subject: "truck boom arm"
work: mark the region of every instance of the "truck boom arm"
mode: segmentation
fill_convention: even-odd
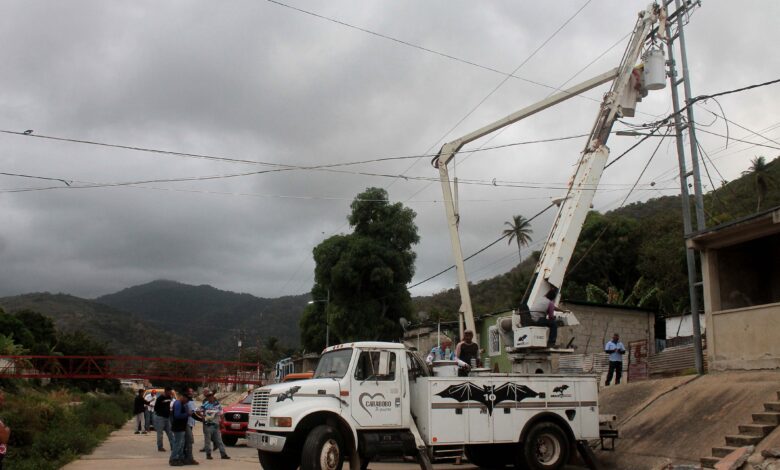
[[[651,4],[646,10],[640,13],[629,43],[623,57],[611,89],[605,96],[585,148],[579,161],[571,184],[557,214],[537,265],[533,282],[526,306],[532,306],[539,302],[552,287],[560,288],[566,271],[609,155],[609,150],[606,145],[613,126],[620,114],[620,106],[623,95],[627,90],[635,65],[639,59],[647,36],[662,13],[657,4]],[[519,322],[513,320],[513,329],[520,328]]]
[[[540,258],[528,304],[531,305],[545,294],[551,286],[560,287],[561,283],[608,157],[609,151],[605,145],[620,110],[620,97],[626,88],[645,41],[662,12],[658,4],[652,4],[640,14],[629,44],[619,67],[553,95],[535,104],[522,109],[444,145],[432,162],[439,172],[461,299],[460,313],[468,329],[475,330],[474,318],[458,229],[459,217],[447,166],[464,145],[602,84],[614,80],[611,90],[605,97],[590,135],[587,146],[580,159],[568,193],[561,206]],[[512,321],[513,328],[519,328],[519,322]]]

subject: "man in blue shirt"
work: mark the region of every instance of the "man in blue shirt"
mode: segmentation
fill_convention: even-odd
[[[191,413],[187,404],[191,399],[186,388],[184,388],[181,393],[178,399],[174,401],[171,415],[172,419],[171,426],[174,438],[169,463],[172,466],[181,466],[185,465],[185,455],[184,453],[186,437],[186,430]]]
[[[622,342],[620,342],[618,333],[614,333],[612,340],[605,344],[605,351],[609,356],[609,368],[606,380],[606,386],[609,386],[612,380],[614,372],[615,380],[615,384],[619,384],[621,379],[622,374],[623,356],[626,352],[625,348]]]

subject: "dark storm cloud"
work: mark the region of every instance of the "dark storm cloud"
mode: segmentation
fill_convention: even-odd
[[[0,19],[0,61],[0,128],[163,149],[288,164],[313,165],[437,151],[446,132],[484,99],[484,103],[445,138],[452,139],[546,96],[552,90],[512,78],[486,99],[504,76],[264,2],[150,1],[5,2]],[[368,186],[388,187],[391,198],[415,209],[421,236],[416,271],[418,281],[452,264],[439,183],[320,171],[293,171],[197,182],[149,183],[133,187],[0,193],[0,211],[5,217],[0,239],[0,295],[47,290],[94,296],[161,277],[268,296],[306,292],[312,285],[311,248],[329,235],[346,232],[350,200]],[[356,2],[347,0],[293,5],[510,73],[586,2],[558,2],[553,9],[540,2]],[[537,183],[535,189],[464,185],[460,186],[463,248],[468,255],[498,237],[512,214],[533,215],[561,193],[584,140],[506,149],[459,157],[459,178]],[[688,34],[694,93],[712,92],[775,78],[780,70],[777,57],[763,49],[779,11],[777,2],[753,1],[736,10],[730,2],[707,2],[692,16]],[[100,183],[228,174],[269,169],[264,166],[210,161],[0,135],[0,171]],[[592,2],[517,72],[518,76],[558,87],[629,32],[644,2]],[[588,132],[598,104],[579,97],[512,127],[488,145]],[[777,101],[777,91],[768,89],[722,101],[731,119],[759,130],[777,121],[769,104]],[[607,171],[595,205],[600,211],[616,207],[652,152],[644,148],[635,159]],[[516,261],[516,249],[503,242],[466,265],[474,281],[507,271]],[[408,160],[341,168],[350,171],[437,178],[426,157],[414,165]],[[636,122],[651,121],[670,112],[667,90],[646,99]],[[615,66],[625,46],[621,43],[572,80],[570,85]],[[673,147],[664,146],[645,177],[675,177]],[[721,171],[733,177],[746,167],[751,151],[718,160]],[[64,185],[58,182],[0,177],[0,189]],[[451,272],[412,291],[420,295],[452,286],[456,277]],[[547,213],[534,222],[534,250],[545,237],[553,214]],[[635,142],[629,137],[610,142],[614,156]],[[675,192],[637,192],[633,200]],[[719,147],[721,139],[704,140],[709,149]],[[587,94],[598,100],[605,87]]]

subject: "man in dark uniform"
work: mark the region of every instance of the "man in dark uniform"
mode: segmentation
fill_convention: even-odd
[[[456,347],[455,353],[458,359],[464,362],[471,367],[472,363],[471,360],[474,359],[474,364],[479,366],[479,345],[473,342],[473,331],[469,330],[464,331],[463,339]]]

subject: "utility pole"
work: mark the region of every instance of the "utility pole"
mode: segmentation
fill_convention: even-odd
[[[675,0],[677,16],[677,33],[680,40],[681,56],[684,78],[678,79],[674,57],[673,38],[671,34],[671,22],[666,22],[666,32],[669,70],[676,136],[676,143],[680,173],[680,181],[684,232],[685,238],[693,232],[690,207],[690,198],[687,179],[693,175],[697,224],[698,231],[704,229],[703,198],[701,192],[701,184],[699,176],[698,157],[696,146],[694,122],[690,99],[690,86],[685,49],[682,15],[680,0]],[[695,253],[692,248],[686,248],[686,258],[694,342],[695,364],[696,372],[700,375],[704,373],[703,364],[703,356],[699,315],[699,302],[697,289],[699,275],[696,264]],[[678,86],[681,82],[685,84],[688,122],[684,124],[680,115],[680,104],[678,94]],[[692,167],[693,171],[689,174],[686,168],[685,150],[683,143],[683,131],[687,126],[691,147]],[[664,8],[668,8],[669,1]]]
[[[325,311],[326,319],[326,348],[329,347],[329,313],[330,295],[330,291],[329,286],[327,290],[326,307]]]

